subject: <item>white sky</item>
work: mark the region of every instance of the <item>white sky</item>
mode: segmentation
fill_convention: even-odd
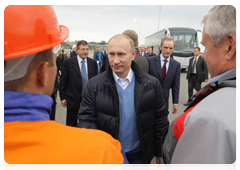
[[[188,27],[202,30],[202,26],[201,22],[203,17],[214,5],[144,5],[97,5],[93,6],[89,5],[52,5],[55,11],[58,19],[59,24],[64,25],[68,27],[70,31],[69,41],[79,40],[83,39],[87,41],[94,41],[99,42],[103,40],[107,42],[111,37],[122,32],[127,29],[135,30],[138,35],[140,35],[139,40],[140,45],[145,43],[145,37],[154,33],[159,29],[160,30],[167,27]],[[158,26],[159,20],[159,12],[160,14],[160,23]],[[161,7],[161,10],[158,8]],[[135,20],[136,18],[137,22]]]

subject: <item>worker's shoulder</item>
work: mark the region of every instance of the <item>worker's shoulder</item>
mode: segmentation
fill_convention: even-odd
[[[221,88],[204,98],[188,115],[186,120],[188,121],[191,120],[191,122],[199,122],[199,120],[204,121],[205,123],[207,122],[215,126],[219,125],[230,126],[234,129],[235,129],[236,106],[236,88],[230,87],[223,87],[225,88]]]
[[[54,121],[51,121],[52,130],[56,131],[54,134],[58,133],[57,132],[57,130],[64,140],[71,140],[69,139],[75,140],[79,145],[79,141],[84,142],[84,143],[92,146],[97,145],[95,146],[105,145],[112,146],[116,148],[117,149],[121,150],[121,147],[119,142],[113,138],[112,137],[112,136],[105,132],[99,130],[93,129],[89,129],[73,127],[68,126],[58,123]]]

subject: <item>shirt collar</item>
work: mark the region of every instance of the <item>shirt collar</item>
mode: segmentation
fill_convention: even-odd
[[[79,57],[81,56],[77,55],[77,59],[79,63],[81,63],[83,59]],[[85,57],[84,61],[87,62],[87,59]]]
[[[40,94],[28,93],[18,92],[8,91],[4,91],[4,122],[23,121],[34,121],[49,120],[50,118],[51,109],[52,103],[53,102],[51,97],[46,95]]]
[[[196,56],[193,57],[197,59],[198,59],[200,55]]]
[[[227,74],[237,68],[233,68],[235,69],[232,69],[223,73],[212,78],[209,82],[210,83],[218,81],[220,79]]]
[[[113,76],[116,82],[120,79],[121,80],[128,80],[129,82],[130,83],[132,79],[133,75],[133,71],[130,67],[130,70],[126,78],[124,79],[121,78],[117,76],[117,75],[113,70]]]
[[[160,56],[160,60],[164,62],[165,59],[161,53]],[[170,57],[169,56],[166,60],[167,60],[169,64],[170,61]]]

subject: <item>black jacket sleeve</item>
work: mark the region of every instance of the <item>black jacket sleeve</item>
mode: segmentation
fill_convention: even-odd
[[[88,81],[82,93],[82,101],[80,105],[80,108],[78,113],[78,117],[79,121],[77,125],[77,127],[84,128],[94,129],[98,129],[96,121],[97,118],[96,117],[95,106],[94,101],[95,103],[94,90],[95,89],[91,88],[91,81]]]
[[[164,100],[162,89],[159,81],[156,81],[156,111],[155,116],[154,133],[154,140],[155,150],[154,155],[157,156],[161,157],[162,155],[162,149],[163,139],[169,127],[169,123],[167,110],[165,101]]]

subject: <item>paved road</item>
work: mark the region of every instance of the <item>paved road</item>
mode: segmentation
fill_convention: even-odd
[[[185,72],[181,72],[180,85],[180,95],[179,93],[180,99],[179,97],[178,111],[176,114],[172,114],[172,100],[171,93],[170,91],[169,106],[169,116],[168,116],[170,124],[175,118],[176,118],[180,116],[183,112],[185,109],[187,107],[182,105],[187,102],[188,98],[188,94],[187,90],[188,88],[188,84],[186,78],[186,70]],[[61,104],[60,99],[58,94],[57,100],[56,115],[56,121],[60,123],[65,124],[66,122],[66,109],[61,106]],[[156,163],[155,158],[154,158],[151,163],[154,164]],[[202,83],[202,87],[203,87],[208,83]],[[195,90],[194,93],[196,92]]]

